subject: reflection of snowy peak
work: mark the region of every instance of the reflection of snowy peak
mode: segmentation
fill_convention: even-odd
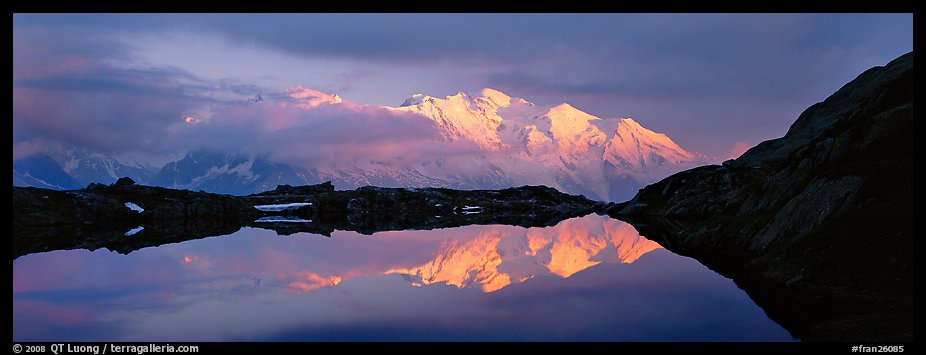
[[[515,230],[506,228],[488,229],[469,240],[451,240],[444,244],[433,260],[417,267],[392,269],[385,273],[401,274],[414,285],[421,286],[436,283],[442,283],[462,288],[474,287],[486,292],[496,291],[512,283],[522,282],[538,275],[549,275],[567,278],[578,272],[600,263],[631,263],[650,251],[660,248],[658,244],[640,236],[633,227],[621,221],[597,216],[588,216],[560,222],[557,226],[540,229],[527,229]]]

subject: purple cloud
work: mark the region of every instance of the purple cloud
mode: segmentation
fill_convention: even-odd
[[[17,43],[33,43],[15,54],[14,101],[14,158],[43,152],[41,146],[65,145],[82,147],[110,154],[130,154],[134,152],[173,154],[201,148],[252,153],[303,166],[346,160],[393,160],[397,158],[418,159],[429,152],[450,155],[476,149],[465,144],[445,145],[431,121],[413,114],[345,101],[338,96],[301,86],[272,90],[242,83],[209,81],[179,69],[154,67],[150,68],[121,67],[107,47],[79,46],[83,38],[29,30],[16,33]],[[267,100],[251,103],[245,99],[259,93]],[[121,51],[115,57],[126,58]]]

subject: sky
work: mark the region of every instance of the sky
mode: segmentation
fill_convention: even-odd
[[[33,154],[52,144],[74,145],[113,155],[164,156],[196,148],[240,148],[254,152],[330,152],[355,146],[358,142],[426,148],[438,137],[413,118],[378,109],[377,105],[397,106],[416,92],[438,97],[490,87],[543,106],[566,102],[598,117],[631,117],[653,131],[665,133],[684,148],[724,159],[762,141],[782,136],[804,108],[824,99],[869,67],[883,65],[912,49],[912,14],[13,14],[13,159]],[[298,110],[336,99],[350,104],[320,110]],[[284,105],[257,107],[244,102],[255,95]],[[315,149],[307,142],[328,143],[328,149]]]

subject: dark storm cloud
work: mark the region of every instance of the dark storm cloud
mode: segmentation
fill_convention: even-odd
[[[25,27],[51,26],[90,32],[108,30],[137,33],[155,30],[219,35],[228,42],[268,48],[291,54],[318,57],[332,57],[377,62],[416,64],[444,61],[480,65],[490,70],[489,82],[504,85],[507,78],[531,78],[535,80],[514,80],[510,86],[526,83],[528,90],[545,83],[545,90],[589,91],[625,94],[624,90],[662,94],[668,89],[694,93],[736,90],[746,87],[760,87],[771,93],[838,77],[848,68],[855,70],[859,63],[885,62],[899,55],[898,46],[910,48],[912,34],[891,23],[910,20],[910,15],[828,14],[384,14],[216,14],[134,15],[100,14],[96,15],[45,15],[16,19],[15,24]]]
[[[14,17],[14,24],[21,27],[54,27],[77,31],[111,31],[141,33],[160,30],[165,31],[220,34],[227,41],[258,45],[296,54],[344,57],[356,59],[414,61],[441,59],[481,58],[486,60],[519,58],[542,62],[548,56],[567,51],[579,60],[589,58],[629,57],[636,60],[701,58],[706,57],[721,65],[778,52],[780,56],[827,46],[852,46],[862,40],[867,45],[891,48],[892,44],[872,39],[891,34],[897,26],[884,26],[910,15],[828,14],[445,14],[178,14],[168,15],[146,14],[88,14],[84,15],[34,15]],[[892,35],[910,37],[910,33],[899,32]]]
[[[158,30],[183,31],[218,34],[228,41],[261,46],[301,55],[344,57],[358,59],[410,61],[416,62],[440,59],[507,58],[531,48],[538,49],[551,41],[582,40],[572,31],[560,31],[571,26],[569,19],[565,22],[556,15],[520,15],[513,17],[502,14],[469,15],[461,14],[192,14],[152,15],[89,14],[80,16],[68,15],[35,15],[14,18],[14,24],[23,27],[40,27],[49,26],[89,32],[108,30],[136,33]]]

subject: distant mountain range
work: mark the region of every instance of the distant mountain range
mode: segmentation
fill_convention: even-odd
[[[653,132],[630,118],[598,118],[567,104],[545,107],[490,89],[484,89],[477,95],[461,93],[443,98],[414,94],[399,107],[383,107],[388,110],[417,114],[433,122],[441,137],[450,144],[470,144],[479,147],[471,154],[450,156],[419,161],[397,161],[339,162],[314,166],[296,166],[242,153],[199,150],[187,152],[183,158],[158,167],[139,162],[122,160],[83,149],[66,149],[13,161],[13,185],[61,189],[81,188],[92,182],[111,183],[124,175],[140,183],[167,187],[233,194],[247,194],[273,189],[279,184],[300,185],[332,181],[337,188],[349,189],[367,185],[390,187],[446,187],[462,189],[490,189],[524,185],[546,185],[562,191],[601,200],[624,201],[633,196],[639,188],[673,173],[709,162],[705,156],[685,150],[664,134]]]

